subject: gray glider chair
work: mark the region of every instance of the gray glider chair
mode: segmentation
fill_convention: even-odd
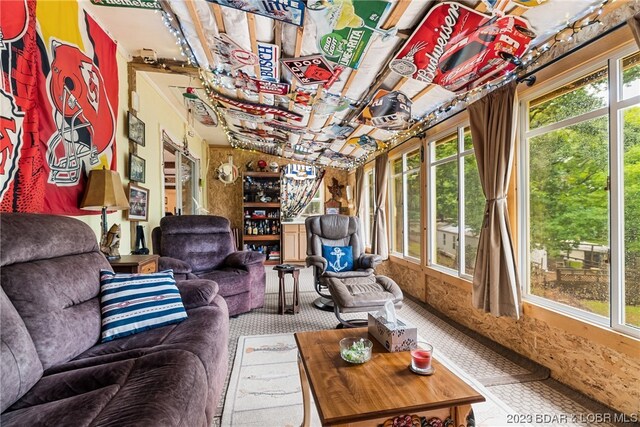
[[[359,218],[333,214],[308,217],[305,222],[307,237],[307,252],[306,265],[314,267],[314,275],[317,289],[321,296],[332,298],[335,313],[342,326],[347,327],[361,326],[362,320],[350,321],[342,318],[341,313],[378,311],[383,308],[387,301],[392,300],[396,308],[401,308],[403,299],[402,291],[396,283],[388,277],[374,274],[374,269],[381,261],[380,255],[365,254],[363,241],[360,235]],[[329,294],[324,294],[322,290],[328,290]]]

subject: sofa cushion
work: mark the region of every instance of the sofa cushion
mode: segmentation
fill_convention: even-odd
[[[45,369],[58,363],[69,360],[95,344],[100,339],[99,269],[110,269],[108,261],[99,251],[94,232],[88,225],[74,218],[50,215],[14,213],[0,215],[0,263],[2,270],[0,277],[1,286],[15,307],[30,334],[41,362]]]
[[[219,294],[225,297],[231,296],[247,292],[249,292],[251,283],[249,274],[245,269],[229,268],[221,269],[199,274],[199,278],[215,281],[219,287]]]
[[[3,411],[27,392],[42,376],[43,368],[36,351],[35,347],[24,323],[2,289],[0,287],[0,323],[1,327],[0,362],[0,377],[2,381],[2,390],[0,394],[0,412]]]
[[[100,275],[101,289],[100,294],[102,318],[102,342],[108,341],[147,330],[181,322],[187,317],[184,307],[171,270],[147,274],[117,274],[108,270],[101,270]]]
[[[196,308],[210,304],[218,293],[219,287],[217,283],[213,281],[200,279],[191,279],[189,280],[178,280],[177,284],[185,309]]]
[[[198,357],[189,352],[178,350],[168,350],[125,360],[45,376],[21,399],[5,412],[0,420],[2,426],[47,425],[88,425],[111,426],[133,425],[140,426],[196,426],[205,424],[205,409],[207,402],[207,381],[204,368]]]

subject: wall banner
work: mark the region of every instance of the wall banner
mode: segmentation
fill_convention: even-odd
[[[363,124],[386,130],[400,130],[409,128],[411,119],[411,111],[412,101],[403,92],[397,91],[390,92],[385,90],[378,90],[373,99],[362,112],[360,119]]]
[[[305,9],[304,2],[300,0],[207,0],[207,1],[258,15],[300,26],[302,26],[304,21],[304,13]]]
[[[91,212],[78,209],[90,169],[105,167],[116,170],[116,114],[118,107],[118,80],[116,54],[116,45],[88,14],[75,3],[18,0],[0,3],[0,26],[3,36],[0,51],[2,62],[2,85],[0,89],[0,99],[2,103],[2,126],[0,142],[0,211],[39,212],[69,215],[85,215]]]

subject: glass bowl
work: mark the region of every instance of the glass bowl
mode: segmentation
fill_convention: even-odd
[[[371,359],[373,342],[368,339],[359,337],[349,337],[341,339],[340,343],[340,354],[342,359],[350,363],[357,364],[361,364],[366,362]]]

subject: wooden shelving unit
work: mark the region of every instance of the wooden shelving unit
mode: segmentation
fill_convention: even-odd
[[[280,216],[281,212],[280,197],[280,173],[264,172],[244,172],[243,177],[243,214],[244,218],[243,231],[243,245],[245,250],[259,251],[267,255],[266,265],[280,264],[282,259],[281,248],[281,229]]]

